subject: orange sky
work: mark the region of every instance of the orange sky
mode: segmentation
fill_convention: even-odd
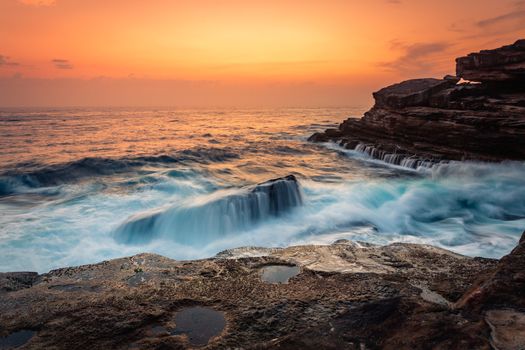
[[[406,78],[443,75],[454,71],[454,58],[475,50],[500,46],[525,36],[525,1],[447,0],[437,1],[415,0],[250,1],[100,0],[0,0],[0,106],[33,105],[113,105],[117,104],[152,105],[298,105],[303,98],[305,105],[368,105],[370,92],[382,86]],[[155,92],[157,97],[143,96]]]

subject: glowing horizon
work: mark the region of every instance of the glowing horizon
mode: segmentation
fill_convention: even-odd
[[[422,1],[376,0],[368,2],[340,1],[307,2],[295,1],[177,1],[155,0],[146,2],[135,0],[94,1],[54,0],[0,0],[0,75],[2,91],[12,89],[20,79],[40,81],[72,80],[81,85],[100,78],[134,81],[141,80],[170,81],[195,82],[199,84],[214,82],[239,89],[277,84],[290,86],[285,94],[291,94],[296,84],[315,84],[326,90],[326,86],[340,86],[370,90],[397,81],[413,77],[441,75],[454,72],[454,58],[480,49],[498,47],[525,36],[525,3],[521,1],[443,1],[438,3]],[[9,97],[0,98],[0,105],[9,105],[9,100],[21,102],[25,94],[35,96],[25,88],[17,92],[7,91]],[[46,94],[40,91],[41,100],[45,100]]]

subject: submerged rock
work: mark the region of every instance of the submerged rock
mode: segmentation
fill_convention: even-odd
[[[263,220],[278,217],[303,204],[302,194],[299,182],[293,174],[285,177],[273,179],[257,185],[234,191],[223,193],[216,193],[187,204],[179,204],[170,208],[133,216],[117,229],[115,237],[118,242],[129,244],[138,244],[148,242],[157,237],[161,236],[173,239],[180,243],[208,242],[219,236],[248,229]]]
[[[386,162],[409,167],[427,166],[442,160],[463,160],[467,159],[493,161],[525,159],[525,40],[519,40],[515,44],[492,50],[486,50],[457,59],[457,77],[447,76],[442,79],[413,79],[384,88],[374,93],[375,104],[361,119],[349,118],[336,129],[331,129],[312,135],[309,140],[316,142],[335,141],[350,149],[355,149]],[[459,78],[482,83],[458,82]]]

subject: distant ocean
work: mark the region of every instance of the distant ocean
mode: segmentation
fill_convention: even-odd
[[[525,162],[513,162],[498,164],[453,162],[428,168],[410,169],[383,163],[356,151],[345,150],[334,144],[313,144],[305,141],[311,133],[333,127],[349,116],[357,117],[363,112],[359,108],[291,109],[113,109],[12,109],[0,111],[0,271],[29,270],[43,272],[54,268],[95,262],[142,252],[155,252],[178,260],[210,257],[222,250],[242,246],[278,247],[301,244],[328,244],[340,238],[382,244],[397,242],[429,243],[469,256],[499,257],[512,250],[525,226]],[[266,196],[254,189],[256,184],[287,175],[296,175],[301,204],[262,214]]]

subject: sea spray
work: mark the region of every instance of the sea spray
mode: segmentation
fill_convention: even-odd
[[[210,257],[222,250],[243,246],[281,247],[296,244],[327,243],[343,238],[381,244],[396,242],[416,242],[433,244],[470,256],[501,257],[514,247],[525,226],[525,162],[495,164],[470,162],[456,162],[411,168],[395,159],[400,153],[378,160],[365,153],[333,146],[329,148],[306,142],[307,135],[328,127],[343,116],[361,114],[354,111],[334,109],[227,110],[215,111],[179,110],[95,111],[91,110],[56,111],[49,115],[29,115],[18,122],[3,122],[0,112],[0,139],[4,151],[0,159],[0,271],[47,271],[53,268],[90,263],[145,252],[158,253],[174,259],[193,259]],[[246,187],[285,174],[297,174],[300,179],[302,205],[254,220],[238,221],[220,233],[215,225],[206,226],[208,205],[229,196],[246,195],[255,187]],[[211,227],[186,238],[173,231],[161,232],[153,231],[151,238],[124,243],[115,239],[115,232],[134,216],[143,217],[161,215],[171,210],[180,215],[184,210],[195,213],[196,218],[188,227]],[[55,127],[57,120],[61,121],[62,128]]]
[[[173,206],[167,209],[139,214],[132,217],[116,230],[115,238],[118,242],[130,244],[143,244],[150,241],[156,237],[162,237],[170,239],[182,244],[205,244],[223,236],[236,232],[244,231],[256,224],[272,218],[281,216],[292,209],[301,205],[303,201],[300,186],[295,176],[291,175],[283,178],[274,179],[257,185],[252,188],[221,192],[199,198],[195,198],[189,202]]]

